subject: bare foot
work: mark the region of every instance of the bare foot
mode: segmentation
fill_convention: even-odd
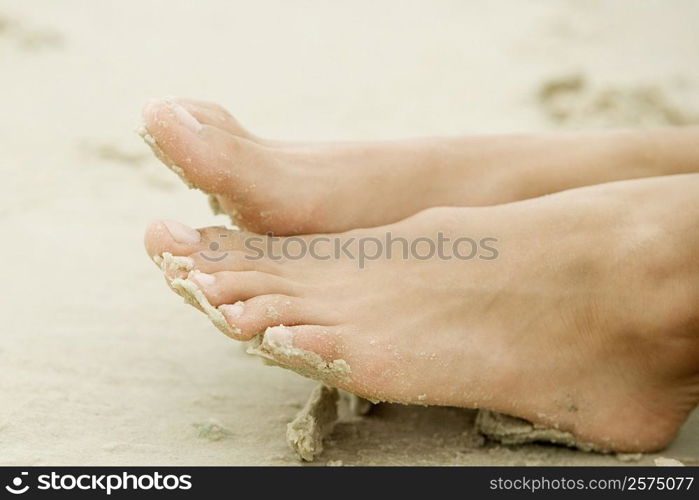
[[[214,104],[186,99],[151,101],[144,110],[145,125],[163,161],[171,166],[190,184],[212,195],[217,209],[232,216],[237,225],[254,232],[286,235],[344,231],[360,227],[375,227],[395,222],[427,208],[438,206],[484,206],[524,199],[575,187],[623,179],[697,171],[699,163],[698,128],[681,131],[630,132],[626,131],[508,136],[473,136],[372,143],[294,144],[262,139],[245,130],[226,110]],[[656,161],[660,153],[664,161]]]
[[[699,235],[697,231],[699,174],[614,183],[575,190],[533,200],[485,208],[434,208],[392,225],[337,234],[273,239],[218,227],[194,230],[172,222],[151,224],[145,238],[149,256],[175,255],[184,269],[170,274],[196,287],[226,320],[232,337],[241,340],[262,337],[261,349],[281,364],[369,399],[417,404],[488,408],[571,432],[581,440],[606,449],[631,452],[657,450],[668,444],[699,399]],[[336,238],[357,258],[362,241],[385,240],[387,233],[412,243],[423,237],[437,243],[439,231],[452,242],[464,236],[480,243],[473,258],[464,260],[450,250],[441,258],[420,259],[430,249],[425,240],[404,260],[400,244],[393,248],[393,256],[360,262],[345,254],[333,255]],[[295,258],[303,241],[308,250],[315,240],[314,253]],[[484,246],[496,248],[495,255],[479,242],[488,237],[497,238]],[[470,253],[463,245],[458,255]]]

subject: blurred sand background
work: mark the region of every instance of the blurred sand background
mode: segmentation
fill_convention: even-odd
[[[152,218],[174,218],[196,226],[227,222],[210,214],[204,195],[187,189],[151,155],[132,131],[139,122],[141,104],[149,97],[177,94],[222,102],[255,134],[282,139],[381,139],[425,135],[545,130],[557,127],[680,124],[696,120],[699,103],[699,3],[694,0],[554,1],[340,1],[0,0],[0,147],[3,289],[0,304],[0,464],[298,464],[285,442],[283,430],[305,399],[313,383],[244,355],[239,347],[208,324],[206,318],[170,292],[142,249],[142,231]],[[385,405],[368,418],[340,423],[319,463],[372,464],[621,464],[618,458],[546,446],[505,447],[489,444],[477,446],[470,412],[448,408],[426,409]],[[696,412],[675,443],[661,455],[699,464],[699,416]],[[654,454],[631,463],[653,464]]]

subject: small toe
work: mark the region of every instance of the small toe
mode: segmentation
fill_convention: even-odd
[[[250,254],[244,251],[234,250],[229,250],[213,252],[209,248],[189,255],[193,263],[193,268],[203,272],[211,274],[226,271],[260,271],[269,274],[282,275],[282,268],[270,260]]]
[[[258,296],[243,302],[239,302],[230,306],[224,305],[220,307],[229,324],[240,329],[244,338],[249,339],[263,332],[270,327],[281,325],[292,326],[306,324],[330,325],[334,322],[330,315],[321,313],[307,301],[297,297],[275,294]]]
[[[239,301],[244,301],[256,296],[272,294],[298,295],[300,285],[294,283],[281,277],[257,271],[246,271],[238,272],[226,271],[210,274],[194,271],[189,277],[204,294],[209,302],[215,307],[224,304],[232,304]]]
[[[278,362],[291,368],[302,367],[310,362],[308,358],[304,353],[314,353],[324,361],[330,363],[339,359],[343,349],[336,327],[332,327],[316,325],[298,325],[296,326],[276,326],[267,329],[264,334],[262,345]]]

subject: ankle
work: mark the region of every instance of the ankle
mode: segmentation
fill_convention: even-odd
[[[508,143],[493,153],[494,170],[498,177],[504,201],[514,201],[527,199],[575,188],[631,178],[639,178],[654,175],[648,162],[639,162],[638,133],[626,130],[613,131],[514,135],[501,138]]]

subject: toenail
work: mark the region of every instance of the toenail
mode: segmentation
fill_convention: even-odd
[[[186,109],[176,102],[169,100],[166,101],[175,114],[180,123],[181,124],[191,131],[197,133],[202,129],[202,126]]]
[[[264,336],[263,341],[269,344],[274,345],[285,347],[290,347],[292,344],[292,338],[293,334],[289,329],[283,326],[278,326],[272,327],[266,329]]]
[[[215,276],[197,271],[195,271],[191,277],[196,283],[202,287],[209,287],[213,285],[216,281]]]
[[[225,304],[220,306],[219,308],[224,314],[224,315],[228,316],[232,318],[237,318],[241,317],[245,310],[244,303],[240,301],[233,304]]]
[[[199,232],[179,222],[170,220],[163,220],[162,222],[165,226],[172,237],[176,242],[186,244],[198,244],[201,240],[201,236]]]
[[[152,109],[161,103],[162,101],[155,99],[152,98],[147,100],[143,107],[143,114],[146,115],[150,113]]]

